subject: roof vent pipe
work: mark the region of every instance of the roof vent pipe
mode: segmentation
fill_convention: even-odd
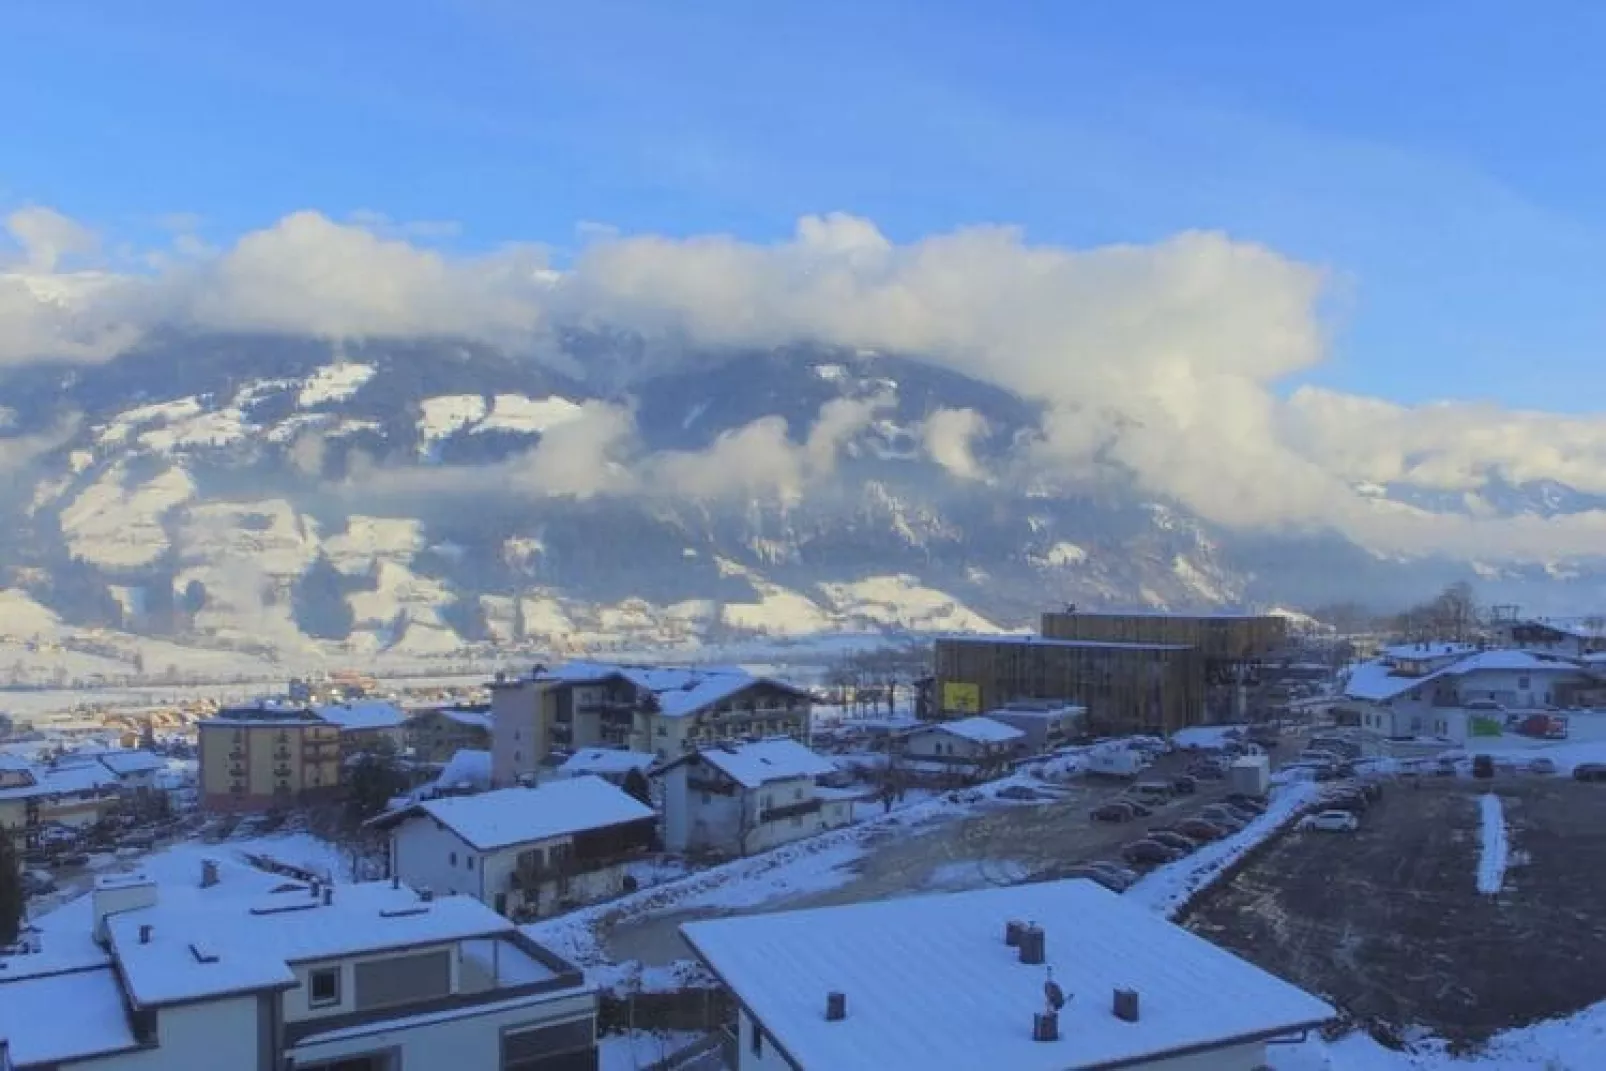
[[[1139,1020],[1139,995],[1137,990],[1130,988],[1115,988],[1113,996],[1113,1012],[1115,1017],[1123,1021],[1135,1023]]]
[[[1046,935],[1042,927],[1031,923],[1020,932],[1019,962],[1029,965],[1043,965],[1046,961]]]
[[[333,888],[329,886],[325,886],[322,891],[322,900],[324,905],[328,906],[332,905],[334,892]]]
[[[151,940],[153,932],[153,926],[149,924],[142,924],[139,928],[139,942],[142,944],[149,944]]]
[[[1058,1017],[1056,1013],[1044,1012],[1036,1012],[1033,1017],[1033,1025],[1032,1036],[1034,1041],[1043,1042],[1050,1042],[1058,1040],[1059,1036],[1058,1027]]]
[[[1021,943],[1021,936],[1026,927],[1025,923],[1019,920],[1009,920],[1006,924],[1004,938],[1007,947],[1018,948]]]
[[[826,1016],[827,1021],[840,1021],[846,1019],[846,994],[837,990],[827,993]]]

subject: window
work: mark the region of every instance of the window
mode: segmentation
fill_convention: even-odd
[[[1522,676],[1518,678],[1518,689],[1526,690],[1530,688],[1530,677],[1526,676]]]
[[[313,1007],[324,1007],[340,1003],[340,968],[325,968],[312,971],[309,976],[309,1004]]]
[[[472,855],[465,854],[464,861],[466,870],[472,871],[474,867],[474,859]]]
[[[449,865],[456,867],[458,860],[457,853],[453,851],[449,853]]]
[[[701,804],[707,805],[711,803],[711,797],[709,792],[701,792]]]
[[[752,1054],[760,1057],[763,1053],[763,1034],[762,1029],[756,1021],[753,1021],[750,1026],[750,1046]]]

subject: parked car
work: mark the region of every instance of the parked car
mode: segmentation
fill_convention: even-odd
[[[1495,773],[1495,764],[1492,756],[1487,754],[1479,754],[1474,757],[1472,765],[1472,774],[1474,778],[1483,779],[1493,778]]]
[[[1527,766],[1528,772],[1535,774],[1548,775],[1557,773],[1556,763],[1549,758],[1541,757],[1530,761]]]
[[[1179,833],[1164,829],[1150,829],[1147,834],[1147,838],[1185,853],[1190,852],[1198,846],[1195,842]]]
[[[1326,795],[1321,802],[1328,809],[1334,811],[1343,811],[1357,814],[1364,811],[1368,804],[1363,793],[1356,791],[1340,791]]]
[[[1182,857],[1183,853],[1157,841],[1150,839],[1142,839],[1130,843],[1123,848],[1122,856],[1125,861],[1132,864],[1153,865],[1172,862]]]
[[[1218,840],[1228,835],[1231,831],[1215,823],[1202,819],[1195,818],[1179,823],[1176,827],[1177,831],[1192,839],[1203,842]]]
[[[21,872],[21,882],[24,896],[35,896],[47,894],[56,891],[57,886],[51,874],[47,871],[39,869],[29,869]]]
[[[1108,822],[1125,822],[1136,818],[1136,813],[1131,804],[1123,801],[1114,801],[1105,804],[1093,810],[1090,815],[1094,820]]]
[[[1222,764],[1211,761],[1201,761],[1190,764],[1187,771],[1189,775],[1199,780],[1221,780],[1226,778],[1226,769]]]
[[[1067,878],[1080,878],[1094,881],[1113,892],[1121,893],[1130,888],[1137,878],[1136,874],[1126,868],[1096,863],[1074,866],[1063,875]]]
[[[1598,763],[1583,763],[1575,767],[1573,775],[1576,780],[1586,782],[1595,782],[1606,781],[1606,764]]]
[[[1225,797],[1225,801],[1236,808],[1240,808],[1251,812],[1258,816],[1265,813],[1267,806],[1264,800],[1240,793],[1233,793]]]
[[[1190,776],[1185,775],[1175,778],[1172,782],[1173,790],[1180,795],[1190,795],[1195,793],[1197,789],[1197,783],[1196,779]]]
[[[1143,802],[1130,796],[1123,796],[1117,802],[1131,809],[1136,817],[1151,817],[1154,812],[1152,808]]]
[[[1300,822],[1301,828],[1321,831],[1336,832],[1353,832],[1359,829],[1359,820],[1355,814],[1345,810],[1328,810],[1307,817]]]

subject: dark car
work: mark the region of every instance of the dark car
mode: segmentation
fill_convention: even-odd
[[[1368,803],[1364,794],[1357,791],[1334,792],[1322,798],[1322,807],[1327,810],[1342,810],[1357,814],[1363,813],[1367,809]]]
[[[1228,833],[1236,832],[1244,827],[1247,823],[1226,811],[1215,809],[1208,809],[1199,813],[1198,819],[1220,828]]]
[[[1573,775],[1576,780],[1584,782],[1597,782],[1606,781],[1606,764],[1598,763],[1583,763],[1575,767]]]
[[[1202,819],[1191,819],[1177,824],[1177,831],[1190,838],[1199,841],[1211,841],[1218,840],[1228,835],[1230,831],[1215,823]]]
[[[1103,804],[1091,812],[1091,816],[1094,820],[1109,822],[1122,822],[1129,821],[1136,817],[1136,813],[1130,804],[1119,801]]]
[[[1150,865],[1170,863],[1181,857],[1183,853],[1157,841],[1150,839],[1144,839],[1129,843],[1122,849],[1122,857],[1128,863],[1138,865]]]
[[[1225,797],[1225,802],[1236,808],[1242,809],[1251,812],[1257,816],[1265,813],[1267,806],[1263,800],[1255,797],[1239,793],[1233,793]]]
[[[1131,797],[1124,797],[1115,802],[1117,802],[1124,806],[1129,807],[1137,817],[1150,817],[1154,813],[1152,808]]]
[[[1150,829],[1147,834],[1147,838],[1182,852],[1190,852],[1196,848],[1198,844],[1181,834],[1170,830],[1160,829]]]
[[[1190,776],[1185,775],[1175,778],[1172,783],[1173,789],[1178,795],[1185,795],[1194,794],[1197,789],[1197,783],[1196,779]]]
[[[1094,862],[1073,867],[1063,875],[1067,878],[1081,878],[1094,881],[1112,891],[1118,893],[1124,892],[1139,879],[1139,875],[1127,868],[1114,863]]]
[[[1472,774],[1474,778],[1481,779],[1493,778],[1495,773],[1495,767],[1493,756],[1486,754],[1478,754],[1473,758]]]
[[[1192,763],[1188,768],[1188,775],[1200,780],[1221,780],[1226,778],[1226,768],[1218,763],[1207,761]]]

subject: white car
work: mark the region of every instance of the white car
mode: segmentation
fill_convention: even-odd
[[[1329,810],[1307,817],[1301,823],[1301,828],[1333,832],[1355,832],[1359,827],[1359,819],[1351,812],[1339,810]]]

